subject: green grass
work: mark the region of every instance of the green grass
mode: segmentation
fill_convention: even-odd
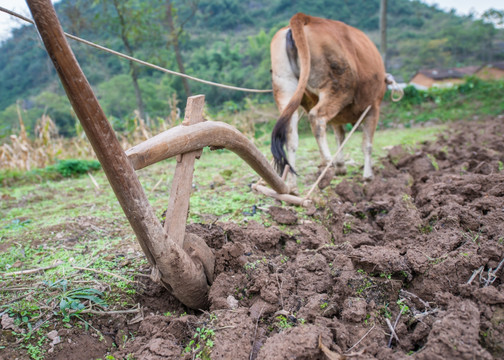
[[[410,86],[405,89],[405,97],[399,102],[395,103],[388,101],[389,95],[385,96],[385,102],[382,107],[380,128],[394,127],[398,124],[402,124],[407,127],[417,124],[433,121],[437,123],[443,123],[456,120],[471,119],[474,115],[483,116],[489,115],[493,116],[502,114],[504,110],[504,103],[502,99],[504,95],[504,80],[486,81],[473,77],[468,77],[464,83],[448,88],[432,88],[425,91],[417,90]]]
[[[44,168],[27,171],[11,170],[0,170],[0,186],[10,186],[22,184],[37,183],[48,181],[60,180],[60,179],[79,176],[86,173],[96,171],[101,168],[100,163],[96,160],[65,159],[65,160],[58,161],[54,164]]]

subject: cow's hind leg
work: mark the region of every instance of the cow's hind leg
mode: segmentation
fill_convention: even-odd
[[[379,105],[374,105],[364,120],[363,125],[363,135],[362,148],[364,155],[364,169],[363,176],[364,180],[369,181],[373,179],[372,162],[372,158],[371,158],[373,147],[373,141],[374,135],[378,121],[379,117]]]
[[[327,123],[336,116],[342,107],[340,102],[332,100],[328,101],[329,96],[327,94],[321,93],[319,97],[319,101],[316,106],[311,109],[309,113],[309,119],[312,131],[318,143],[320,154],[322,159],[321,166],[324,167],[332,161],[331,153],[328,145],[326,129],[327,129]],[[329,185],[330,181],[335,173],[335,169],[333,166],[330,172],[329,170],[319,184],[319,188],[323,188]]]
[[[334,162],[335,168],[335,174],[338,175],[344,175],[348,172],[347,171],[344,159],[343,151],[341,151],[336,158]],[[345,133],[343,125],[333,124],[332,125],[333,129],[335,133],[335,135],[337,147],[339,149],[345,138]]]

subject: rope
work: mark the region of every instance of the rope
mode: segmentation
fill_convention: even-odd
[[[232,90],[255,93],[269,93],[273,91],[271,89],[263,90],[238,87],[217,83],[210,81],[201,79],[185,74],[164,68],[145,61],[140,60],[122,53],[110,49],[105,47],[64,32],[65,36],[71,39],[95,48],[143,65],[150,67],[159,71],[189,79],[197,82],[222,88]],[[34,21],[21,15],[0,6],[0,11],[4,12],[34,25]]]
[[[391,99],[393,102],[397,102],[401,100],[403,98],[404,94],[404,93],[403,89],[399,87],[399,86],[392,75],[393,74],[387,73],[386,76],[386,82],[388,85],[392,85],[391,95]]]

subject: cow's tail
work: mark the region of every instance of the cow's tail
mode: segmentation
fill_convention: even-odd
[[[293,114],[299,107],[303,97],[308,81],[310,69],[310,54],[308,44],[304,30],[304,26],[309,23],[309,17],[299,12],[290,19],[290,28],[297,48],[300,65],[300,72],[298,84],[295,92],[288,104],[282,112],[272,132],[271,149],[274,158],[275,166],[281,175],[286,165],[289,165],[292,172],[296,172],[289,163],[284,149],[287,139],[287,134],[289,127],[290,120]]]

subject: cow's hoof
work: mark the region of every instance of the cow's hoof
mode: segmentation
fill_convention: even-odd
[[[338,165],[335,170],[335,175],[346,175],[347,173],[347,171],[346,166],[342,166],[338,167]]]

